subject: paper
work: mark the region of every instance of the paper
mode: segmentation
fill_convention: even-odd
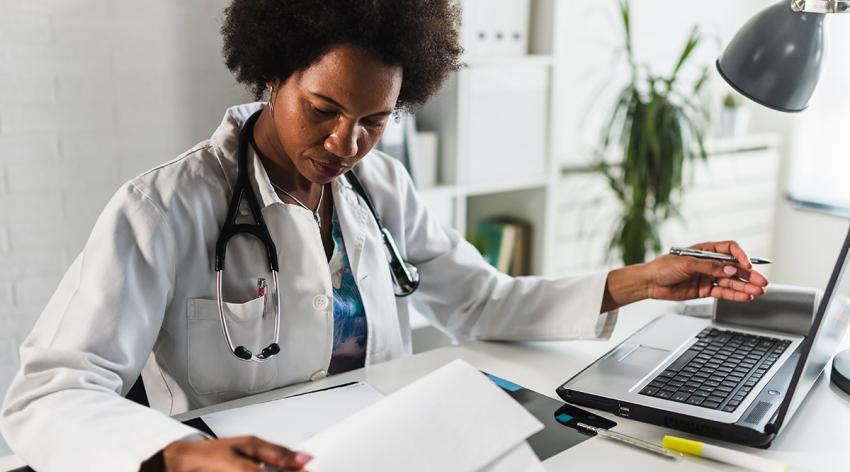
[[[227,410],[202,416],[203,420],[218,437],[249,435],[255,435],[273,443],[289,447],[307,439],[329,426],[382,399],[383,395],[368,384],[358,382],[350,385]]]
[[[512,463],[526,461],[518,470],[534,471],[539,463],[524,440],[542,428],[542,424],[476,369],[462,361],[456,360],[296,446],[297,450],[309,453],[315,457],[308,466],[311,472],[350,470],[369,470],[373,472],[394,472],[403,470],[407,472],[505,470],[496,467],[503,456]]]

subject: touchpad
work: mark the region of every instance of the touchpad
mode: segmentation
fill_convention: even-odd
[[[616,359],[620,362],[635,367],[652,368],[656,366],[669,354],[668,350],[647,346],[639,345],[630,350],[626,350]]]

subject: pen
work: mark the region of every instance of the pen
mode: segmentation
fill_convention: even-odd
[[[670,254],[685,256],[689,256],[706,259],[711,259],[732,262],[736,262],[737,260],[733,255],[722,253],[697,249],[680,247],[671,247]],[[749,260],[752,264],[770,264],[771,260],[763,258],[750,257]]]
[[[754,455],[700,442],[668,435],[663,438],[663,443],[664,448],[674,451],[710,459],[746,469],[767,472],[784,472],[788,469],[783,463]]]
[[[625,443],[632,446],[657,454],[669,459],[678,460],[681,458],[681,454],[669,450],[656,444],[646,441],[621,433],[605,429],[592,426],[579,422],[576,426],[580,429],[593,432],[600,436],[608,438]]]

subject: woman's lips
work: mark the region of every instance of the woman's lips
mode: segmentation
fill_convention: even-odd
[[[338,176],[344,173],[348,167],[325,163],[317,161],[313,159],[310,159],[311,165],[312,164],[314,169],[320,174],[324,176],[329,178],[333,178]]]

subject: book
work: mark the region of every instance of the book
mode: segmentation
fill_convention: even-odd
[[[528,275],[530,271],[529,263],[530,259],[531,225],[522,219],[506,216],[498,216],[480,220],[476,227],[476,231],[471,240],[488,263],[504,273],[514,276]]]

